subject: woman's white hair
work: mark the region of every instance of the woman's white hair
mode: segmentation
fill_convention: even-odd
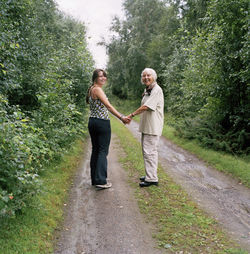
[[[147,73],[151,74],[154,80],[155,83],[157,79],[157,75],[155,70],[151,68],[146,68],[142,71],[141,76],[141,83],[144,84],[142,80],[143,73],[147,72]]]

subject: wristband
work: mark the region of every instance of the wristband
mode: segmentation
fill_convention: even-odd
[[[134,113],[131,113],[131,117],[133,118],[135,116]]]

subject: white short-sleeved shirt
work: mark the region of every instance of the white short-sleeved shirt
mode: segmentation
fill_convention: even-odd
[[[140,117],[139,131],[145,134],[154,135],[159,135],[159,137],[162,133],[164,120],[164,98],[162,88],[157,84],[156,83],[152,90],[150,95],[147,93],[143,96],[141,104],[147,106],[149,109],[141,114]]]

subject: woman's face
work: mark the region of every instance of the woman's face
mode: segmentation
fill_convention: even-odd
[[[143,72],[142,75],[142,82],[147,86],[151,85],[154,81],[153,77],[150,73],[146,72]]]
[[[98,78],[97,78],[95,83],[99,84],[100,85],[104,85],[106,83],[107,77],[106,78],[101,70],[98,74]]]

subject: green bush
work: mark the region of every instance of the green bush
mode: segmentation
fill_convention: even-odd
[[[16,106],[9,106],[7,99],[0,95],[0,141],[1,145],[0,154],[0,163],[1,167],[0,174],[0,216],[11,216],[15,214],[15,211],[19,210],[26,205],[30,197],[40,190],[39,180],[39,176],[47,163],[61,155],[70,143],[74,141],[77,136],[85,134],[86,130],[85,118],[84,114],[78,111],[70,96],[70,94],[66,92],[67,88],[67,84],[56,84],[51,81],[52,91],[43,92],[38,96],[39,100],[40,108],[34,112],[28,117]]]
[[[88,86],[93,67],[93,60],[87,48],[85,25],[58,11],[54,0],[30,0],[10,1],[0,0],[1,9],[0,14],[0,80],[1,84],[0,89],[0,217],[7,216],[13,216],[25,206],[29,204],[29,198],[42,189],[40,176],[46,165],[53,160],[58,159],[65,150],[78,136],[86,134],[86,113],[84,96]]]
[[[45,142],[42,142],[43,136],[42,131],[35,127],[29,119],[16,107],[10,107],[5,99],[0,94],[0,106],[1,110],[0,119],[0,141],[1,145],[0,154],[0,163],[1,167],[0,174],[0,215],[13,215],[15,210],[17,210],[24,206],[27,199],[34,194],[38,185],[38,175],[39,171],[42,167],[40,158],[48,155],[48,148],[44,147]]]

